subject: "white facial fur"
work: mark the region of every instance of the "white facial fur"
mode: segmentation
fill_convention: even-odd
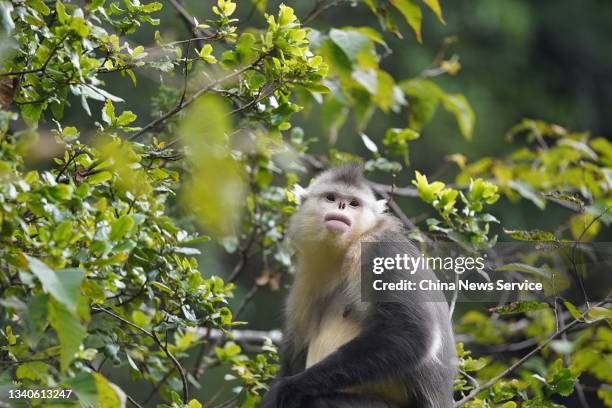
[[[331,180],[329,173],[325,173],[317,177],[306,190],[299,187],[293,190],[301,204],[298,210],[293,216],[289,225],[289,236],[299,249],[303,250],[320,248],[341,250],[345,248],[355,239],[374,226],[378,217],[386,208],[384,200],[376,200],[371,190],[366,187],[359,187]]]

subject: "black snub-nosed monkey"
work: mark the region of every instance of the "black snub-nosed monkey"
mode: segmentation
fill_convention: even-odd
[[[426,301],[418,291],[394,296],[392,301],[361,303],[360,270],[361,261],[360,242],[380,242],[371,256],[391,257],[398,253],[417,255],[417,248],[408,240],[398,220],[385,213],[385,202],[376,198],[363,177],[361,167],[349,165],[329,170],[316,177],[308,188],[300,192],[301,204],[289,223],[289,236],[296,248],[298,259],[298,270],[288,299],[284,340],[281,352],[281,371],[262,403],[262,408],[381,408],[385,407],[452,408],[453,380],[455,372],[455,350],[447,303],[443,301]],[[418,271],[434,278],[432,271]]]

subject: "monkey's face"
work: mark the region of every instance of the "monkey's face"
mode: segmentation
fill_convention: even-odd
[[[380,212],[378,203],[371,192],[365,189],[334,183],[317,183],[310,187],[299,209],[292,218],[289,230],[289,234],[298,247],[310,244],[321,244],[334,248],[343,248],[353,240],[357,238],[374,225]]]

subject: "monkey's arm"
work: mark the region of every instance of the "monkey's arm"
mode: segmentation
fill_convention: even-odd
[[[371,326],[364,328],[361,334],[319,362],[301,373],[279,379],[272,391],[277,407],[290,407],[304,395],[313,395],[326,394],[352,386],[401,376],[411,367],[416,367],[426,357],[432,342],[432,333],[427,332],[429,312],[427,305],[412,305],[408,308],[399,303],[381,303],[375,306],[376,310],[369,320]]]

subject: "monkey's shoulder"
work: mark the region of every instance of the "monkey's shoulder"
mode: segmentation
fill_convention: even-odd
[[[398,220],[388,215],[383,221],[364,236],[360,243],[362,256],[362,261],[382,256],[391,256],[397,254],[407,254],[410,256],[416,256],[419,252],[414,242],[407,238],[407,231],[401,225]]]

